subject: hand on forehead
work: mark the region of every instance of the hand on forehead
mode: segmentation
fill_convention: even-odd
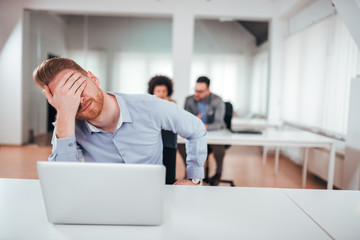
[[[56,88],[60,86],[63,86],[68,83],[70,88],[74,82],[80,78],[85,77],[80,73],[74,70],[69,69],[65,69],[56,75],[54,79],[48,85],[51,92],[53,93]]]

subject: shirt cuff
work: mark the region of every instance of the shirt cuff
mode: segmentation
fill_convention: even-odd
[[[202,180],[204,177],[204,168],[202,167],[199,167],[195,168],[187,168],[186,173],[187,171],[186,178],[189,179],[197,179],[201,178]]]
[[[75,135],[70,136],[72,137],[64,138],[60,139],[56,138],[56,152],[59,153],[66,153],[73,152],[77,150],[77,147]]]

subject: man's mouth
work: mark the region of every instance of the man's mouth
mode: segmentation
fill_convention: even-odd
[[[81,112],[83,112],[87,111],[90,107],[92,103],[92,101],[90,101],[90,102],[86,107],[81,110]]]

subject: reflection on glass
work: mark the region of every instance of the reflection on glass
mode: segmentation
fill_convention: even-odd
[[[61,16],[67,21],[66,36],[67,42],[68,56],[79,62],[79,64],[90,70],[99,77],[101,86],[104,90],[121,92],[126,93],[146,93],[147,79],[156,74],[161,74],[171,76],[173,75],[172,68],[171,44],[172,24],[171,18],[134,17],[88,16]],[[72,34],[78,32],[85,32],[84,37],[79,39],[73,39]],[[81,29],[85,26],[86,30]]]
[[[166,75],[173,78],[172,55],[172,22],[171,17],[99,16],[69,15],[49,13],[42,13],[31,11],[26,11],[26,16],[29,20],[29,24],[25,24],[24,31],[25,40],[24,57],[26,64],[24,68],[24,76],[30,84],[25,94],[29,94],[29,106],[33,107],[29,113],[29,122],[27,127],[35,137],[47,133],[47,121],[51,123],[46,100],[32,82],[32,71],[43,61],[47,59],[49,55],[72,58],[85,69],[90,71],[99,78],[101,88],[107,91],[115,91],[125,93],[147,93],[147,80],[156,75]]]
[[[251,22],[247,22],[233,21],[222,22],[218,20],[196,19],[195,23],[194,40],[194,53],[192,61],[192,66],[189,92],[192,93],[197,78],[203,75],[208,76],[211,80],[211,90],[222,97],[224,101],[229,101],[233,104],[235,112],[241,116],[259,116],[266,117],[267,107],[268,64],[268,46],[267,42],[260,44],[257,34],[251,31],[254,24]],[[262,35],[261,42],[266,41],[267,37]],[[265,32],[267,35],[267,28]]]

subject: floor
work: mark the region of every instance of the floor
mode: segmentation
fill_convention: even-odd
[[[226,152],[223,169],[222,179],[233,180],[236,186],[245,187],[265,187],[288,188],[301,188],[302,176],[302,168],[283,156],[280,157],[279,166],[279,172],[277,176],[274,175],[274,156],[269,153],[266,165],[262,165],[262,156],[260,147],[251,147],[231,146]],[[51,153],[51,147],[33,144],[22,146],[10,146],[0,145],[0,178],[10,178],[37,179],[36,164],[37,161],[45,161]],[[312,189],[326,189],[326,182],[308,172],[307,184],[307,188]],[[185,177],[185,166],[182,159],[178,153],[177,160],[177,165],[176,174],[178,180]],[[211,154],[209,159],[210,167],[210,176],[214,174],[216,163]],[[221,183],[220,185],[228,186],[228,184]]]

